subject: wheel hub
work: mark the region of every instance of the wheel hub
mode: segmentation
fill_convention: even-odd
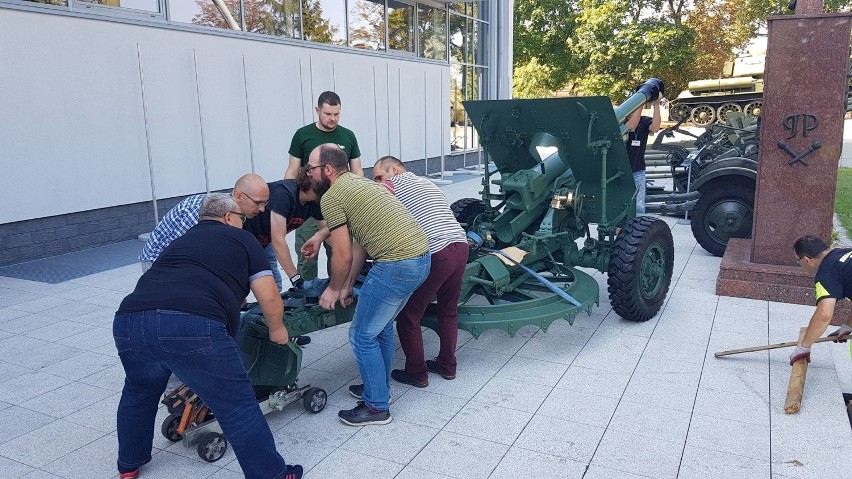
[[[650,299],[656,296],[659,292],[664,281],[665,263],[665,254],[661,245],[655,242],[648,247],[643,257],[641,265],[640,291],[643,297]]]
[[[750,210],[748,206],[738,201],[723,201],[712,208],[707,218],[709,229],[718,240],[725,242],[731,237],[738,234],[743,235],[746,223],[750,226],[751,222],[749,218],[748,224],[746,220],[750,215]]]

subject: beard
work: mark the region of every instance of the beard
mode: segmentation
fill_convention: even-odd
[[[321,172],[321,179],[316,181],[312,180],[312,186],[318,201],[330,188],[332,183],[328,176],[323,172]]]

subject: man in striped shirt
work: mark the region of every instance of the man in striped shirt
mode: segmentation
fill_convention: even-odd
[[[382,182],[402,203],[417,221],[426,235],[432,257],[429,275],[423,284],[414,292],[397,318],[397,330],[406,359],[405,369],[394,369],[390,375],[396,381],[422,388],[428,386],[428,371],[435,373],[448,380],[455,378],[457,365],[455,355],[458,333],[458,304],[463,273],[467,263],[469,249],[464,231],[456,219],[440,189],[431,182],[407,171],[400,160],[392,156],[384,156],[373,166],[374,181]],[[439,355],[433,360],[425,361],[425,356],[420,321],[428,305],[437,296],[438,332],[440,340]]]
[[[320,298],[319,305],[328,310],[334,309],[338,301],[343,308],[351,304],[352,287],[368,256],[375,261],[361,288],[348,334],[363,382],[363,390],[353,391],[361,400],[354,409],[340,411],[338,417],[347,425],[388,424],[391,420],[389,409],[391,365],[395,348],[393,321],[413,292],[427,278],[431,258],[426,237],[417,222],[399,201],[387,193],[384,187],[350,172],[346,155],[336,144],[322,144],[312,151],[306,168],[314,189],[320,199],[320,207],[328,229],[328,240],[334,252],[331,258],[330,284]],[[301,250],[307,259],[315,256],[324,237],[319,233],[306,242]]]

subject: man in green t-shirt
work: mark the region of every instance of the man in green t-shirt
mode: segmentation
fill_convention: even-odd
[[[354,132],[338,124],[341,110],[341,101],[339,96],[331,91],[325,91],[319,96],[316,109],[318,120],[297,130],[292,139],[289,151],[289,162],[283,178],[288,179],[297,179],[300,168],[307,166],[310,153],[321,144],[330,143],[337,144],[348,158],[349,170],[359,176],[364,177],[360,159],[361,154]],[[295,246],[298,253],[298,274],[291,278],[291,283],[300,279],[309,280],[314,279],[318,276],[317,259],[306,260],[300,252],[302,245],[318,231],[318,226],[314,220],[308,219],[296,232]],[[331,257],[331,249],[326,247],[327,256]]]
[[[374,261],[362,285],[349,331],[349,337],[364,385],[360,388],[350,387],[350,393],[362,400],[354,409],[340,411],[338,417],[347,425],[387,424],[391,419],[389,409],[391,368],[395,346],[393,320],[405,305],[411,295],[425,280],[430,270],[431,257],[426,236],[410,212],[381,185],[348,172],[345,153],[333,144],[320,145],[311,155],[307,168],[314,190],[320,198],[320,206],[329,230],[304,244],[303,253],[308,257],[315,256],[326,234],[335,252],[331,260],[330,283],[320,298],[319,305],[325,309],[333,310],[338,302],[343,307],[350,306],[354,283],[368,256]]]

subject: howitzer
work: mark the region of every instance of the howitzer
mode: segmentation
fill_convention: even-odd
[[[673,242],[669,226],[657,218],[635,215],[636,190],[623,139],[626,129],[623,124],[629,115],[663,93],[663,82],[653,78],[641,86],[636,93],[614,109],[608,96],[463,102],[479,134],[482,147],[498,169],[484,172],[482,197],[463,199],[452,205],[458,219],[466,225],[472,248],[463,278],[459,309],[459,327],[477,337],[489,329],[501,329],[513,336],[522,326],[534,325],[545,330],[558,318],[572,322],[580,311],[590,312],[600,299],[598,280],[578,267],[589,268],[608,274],[609,299],[615,312],[628,320],[647,321],[659,311],[668,290],[673,266]],[[315,306],[287,310],[286,322],[291,335],[304,334],[351,320],[351,307],[326,313]],[[421,324],[437,330],[437,305],[430,305]],[[492,184],[500,189],[492,194]]]
[[[592,275],[577,268],[590,268],[608,274],[609,299],[615,312],[628,320],[645,321],[657,314],[669,287],[673,260],[673,240],[667,224],[659,219],[635,216],[636,189],[623,140],[626,129],[623,124],[631,113],[663,94],[663,82],[653,78],[641,86],[636,93],[614,109],[608,96],[520,100],[470,101],[462,103],[478,132],[484,152],[496,166],[496,172],[486,168],[481,199],[465,199],[452,205],[460,222],[465,223],[472,245],[468,264],[464,273],[459,310],[459,327],[478,337],[486,329],[502,329],[512,335],[523,326],[534,325],[546,330],[554,320],[562,318],[572,323],[580,311],[590,312],[599,301],[599,285]],[[422,324],[436,329],[435,310],[430,308]],[[490,190],[493,184],[500,189],[495,194]],[[565,294],[554,294],[554,286]]]

